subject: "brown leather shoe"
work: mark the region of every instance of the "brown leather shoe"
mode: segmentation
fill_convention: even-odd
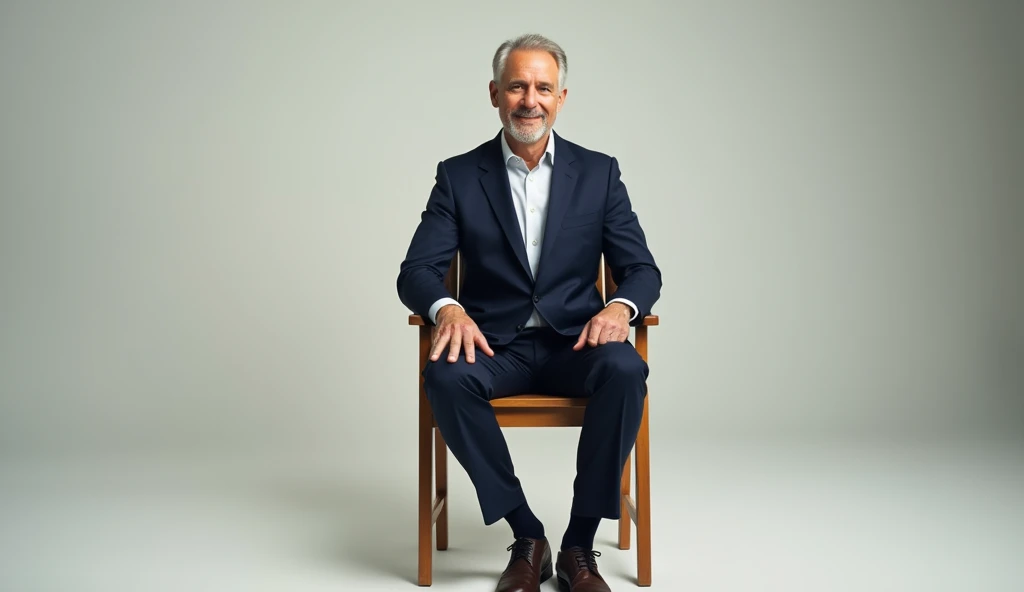
[[[540,592],[540,584],[550,578],[553,572],[551,552],[546,538],[539,539],[519,538],[506,549],[511,552],[510,560],[497,585],[496,592]]]
[[[558,552],[556,570],[560,592],[611,592],[610,588],[599,573],[596,564],[596,557],[600,556],[600,552],[578,547],[572,547]]]

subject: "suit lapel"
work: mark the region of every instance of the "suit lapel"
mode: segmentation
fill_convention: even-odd
[[[568,143],[555,133],[554,167],[553,167],[543,245],[541,249],[540,274],[545,267],[545,262],[549,261],[561,226],[561,222],[568,207],[577,182],[577,172],[572,164],[575,160],[575,156]]]
[[[532,274],[525,249],[524,241],[515,212],[505,164],[502,161],[502,154],[499,135],[488,145],[484,155],[479,164],[484,173],[480,178],[481,185],[499,223],[517,258],[527,275],[532,278]]]

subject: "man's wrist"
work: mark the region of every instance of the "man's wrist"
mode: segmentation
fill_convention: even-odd
[[[609,309],[613,309],[619,313],[628,321],[633,315],[633,309],[626,304],[622,302],[612,302],[605,307]]]
[[[440,321],[445,315],[454,313],[453,309],[463,310],[460,305],[453,303],[444,305],[438,310],[436,314],[436,318]]]

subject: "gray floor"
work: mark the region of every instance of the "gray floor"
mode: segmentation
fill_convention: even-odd
[[[337,461],[298,461],[285,455],[278,459],[212,458],[5,461],[0,479],[0,591],[286,590],[290,591],[415,590],[415,473],[409,468],[356,470]],[[765,590],[1018,592],[1024,589],[1024,448],[1014,445],[727,448],[701,444],[654,452],[654,590],[733,591]],[[467,479],[459,468],[452,476],[451,549],[436,555],[434,590],[490,591],[505,562],[509,533],[503,523],[484,528]],[[561,456],[556,463],[517,461],[532,504],[556,540],[565,524],[571,475],[560,469]],[[614,549],[615,524],[605,522],[598,536],[599,562],[614,591],[635,589],[635,552]],[[553,580],[543,589],[556,590]]]

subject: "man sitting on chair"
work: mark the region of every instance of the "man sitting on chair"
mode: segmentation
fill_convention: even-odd
[[[609,591],[595,564],[594,538],[601,518],[620,518],[620,478],[641,424],[648,367],[628,340],[630,325],[640,322],[660,296],[661,277],[629,199],[615,158],[577,146],[551,131],[566,98],[566,55],[557,44],[539,35],[525,35],[501,44],[494,57],[489,93],[504,128],[493,139],[468,152],[438,163],[435,183],[397,279],[399,298],[409,309],[434,324],[431,354],[423,373],[426,393],[443,438],[474,484],[486,525],[505,519],[514,533],[510,562],[499,580],[497,592],[533,592],[554,572],[570,592]],[[589,398],[580,435],[571,512],[554,567],[543,524],[530,509],[490,400],[527,392]],[[465,265],[460,301],[453,300],[442,280],[457,249]],[[602,252],[618,287],[614,298],[606,306],[595,285]]]

